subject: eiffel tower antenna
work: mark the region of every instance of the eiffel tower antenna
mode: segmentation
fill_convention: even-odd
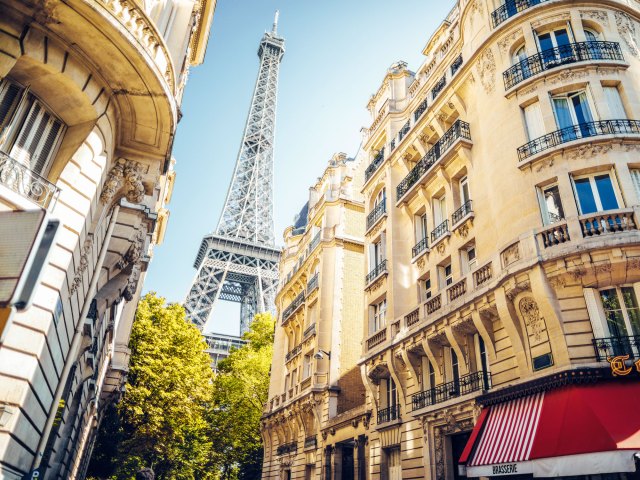
[[[280,250],[275,247],[273,220],[273,159],[279,66],[284,53],[284,39],[277,35],[279,11],[276,11],[272,31],[264,34],[258,49],[260,62],[258,75],[233,175],[216,231],[203,238],[194,265],[197,272],[184,304],[188,317],[202,330],[219,299],[241,303],[240,334],[247,331],[255,313],[275,311],[274,302],[278,279],[278,265]]]

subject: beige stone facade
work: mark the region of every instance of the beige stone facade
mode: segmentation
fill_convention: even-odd
[[[362,147],[368,157],[362,188],[365,215],[363,292],[362,351],[359,364],[366,391],[366,405],[357,407],[345,434],[355,449],[355,470],[344,471],[328,444],[301,453],[303,435],[332,432],[332,422],[347,423],[316,414],[316,423],[300,421],[296,401],[305,391],[283,381],[290,370],[276,352],[268,412],[265,416],[265,478],[368,479],[415,479],[454,480],[464,475],[457,465],[476,422],[497,405],[545,393],[551,397],[588,382],[590,392],[606,391],[615,383],[636,391],[640,338],[640,217],[640,97],[640,5],[633,1],[541,1],[460,0],[424,47],[425,62],[413,73],[403,61],[392,65],[368,105],[372,120]],[[284,283],[279,305],[286,307],[297,295],[286,272],[299,258],[285,256]],[[589,457],[564,464],[565,474],[618,473],[624,470],[588,470]],[[285,343],[287,323],[277,328],[276,351],[289,351],[296,342]],[[640,418],[630,410],[624,415],[640,426]],[[337,284],[326,295],[343,291]],[[272,450],[285,444],[278,457]],[[492,475],[510,472],[499,467]]]
[[[370,418],[364,407],[365,393],[358,363],[361,353],[362,328],[361,322],[364,269],[364,207],[361,191],[363,168],[362,159],[353,160],[336,153],[314,187],[310,188],[309,199],[291,227],[284,232],[285,247],[280,264],[281,283],[276,301],[279,314],[276,332],[268,403],[263,417],[262,432],[265,445],[263,478],[317,478],[327,467],[352,472],[359,462],[364,465],[364,443],[361,437]]]
[[[190,66],[202,62],[216,1],[125,2],[121,1],[38,2],[0,0],[0,211],[5,221],[20,211],[42,212],[60,224],[30,306],[3,304],[0,313],[0,478],[83,478],[105,405],[118,399],[128,369],[130,329],[153,245],[161,243],[167,225],[169,201],[175,176],[171,151],[179,115],[179,105]],[[0,250],[22,241],[20,230],[0,238]],[[10,266],[0,258],[0,278]]]

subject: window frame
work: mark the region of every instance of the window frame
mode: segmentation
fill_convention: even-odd
[[[542,217],[543,225],[551,225],[563,221],[566,215],[564,211],[564,207],[562,204],[562,199],[559,188],[559,184],[557,181],[543,186],[538,186],[537,191],[538,198],[541,216]],[[545,193],[554,188],[556,188],[558,192],[559,208],[561,215],[556,219],[551,217],[552,213],[549,211],[546,199]]]
[[[611,182],[617,206],[614,210],[625,208],[624,200],[617,179],[614,168],[606,170],[584,174],[570,174],[570,178],[575,201],[579,215],[588,215],[612,210],[603,210],[600,194],[595,183],[595,178],[601,176],[608,175]],[[594,212],[588,213],[584,213],[579,199],[578,191],[576,187],[575,181],[579,180],[589,178],[589,184],[593,195],[597,210]]]

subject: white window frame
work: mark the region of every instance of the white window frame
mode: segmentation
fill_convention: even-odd
[[[471,243],[460,250],[461,257],[463,268],[463,274],[465,275],[472,271],[476,267],[477,263],[477,251],[475,243]],[[473,258],[470,258],[469,252],[473,251]]]
[[[556,94],[550,95],[552,108],[557,129],[566,128],[567,127],[561,127],[555,105],[554,99],[559,99],[563,98],[567,100],[567,104],[569,108],[569,112],[571,117],[572,125],[576,126],[580,125],[577,119],[575,108],[571,99],[584,94],[592,121],[597,121],[599,118],[598,112],[593,101],[591,93],[589,88],[583,88],[583,89],[561,94]]]
[[[580,215],[583,215],[577,190],[575,184],[575,180],[579,180],[588,178],[589,182],[594,198],[596,204],[597,212],[604,212],[601,199],[595,183],[595,177],[604,175],[608,175],[611,181],[617,204],[618,204],[617,209],[625,208],[622,200],[622,196],[618,185],[617,178],[613,170],[606,170],[587,174],[577,175],[570,175],[571,179],[571,183],[577,207]]]
[[[467,201],[471,200],[468,177],[466,175],[461,178],[459,182],[460,196],[460,207],[462,207]],[[466,196],[465,193],[465,188],[466,190]]]
[[[305,380],[310,377],[311,377],[313,369],[313,363],[312,361],[313,357],[313,353],[309,353],[304,355],[303,360],[303,380]]]
[[[427,215],[426,212],[420,213],[422,214],[415,215],[415,242],[416,244],[426,238],[427,238],[429,232],[428,231]]]
[[[385,328],[386,326],[386,321],[387,301],[385,297],[384,299],[379,302],[372,305],[372,318],[371,329],[370,334],[373,334]]]
[[[560,185],[556,182],[549,184],[544,186],[538,187],[537,191],[540,209],[543,222],[543,225],[550,225],[561,221],[564,219],[564,207],[562,203],[562,199],[560,195],[559,186]],[[560,218],[556,219],[551,217],[551,213],[549,212],[545,193],[550,190],[554,188],[554,187],[558,189],[558,198],[560,202],[559,206],[562,214],[563,214]]]
[[[449,286],[453,283],[453,276],[452,263],[450,260],[449,263],[438,266],[439,272],[440,290],[442,290]],[[450,270],[449,274],[445,273],[448,267]]]
[[[443,222],[447,220],[446,195],[445,193],[439,197],[433,197],[433,211],[434,225],[434,229],[441,225]]]

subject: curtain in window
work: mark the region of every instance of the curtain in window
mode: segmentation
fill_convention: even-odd
[[[603,88],[605,95],[606,101],[610,111],[610,119],[626,119],[627,117],[618,89],[615,87],[605,87]]]
[[[524,108],[525,121],[529,140],[531,141],[544,135],[545,131],[541,108],[539,102],[536,102]]]

